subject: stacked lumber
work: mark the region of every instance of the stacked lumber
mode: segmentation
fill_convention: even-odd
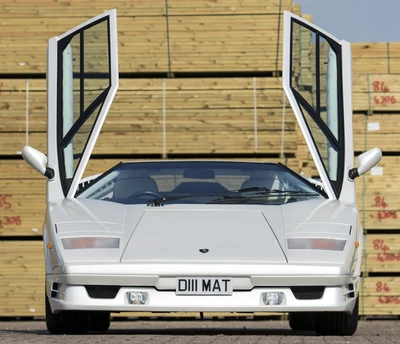
[[[136,72],[241,71],[281,71],[282,49],[281,41],[283,26],[282,14],[284,10],[292,10],[292,0],[272,0],[268,1],[254,0],[223,0],[211,1],[199,0],[190,2],[157,0],[147,1],[137,1],[115,0],[112,5],[118,12],[119,50],[119,58],[120,72]],[[46,73],[46,46],[49,38],[63,33],[71,28],[96,15],[110,9],[109,1],[83,1],[74,0],[66,2],[34,1],[22,4],[16,0],[12,0],[5,5],[0,5],[2,24],[7,29],[0,32],[0,73]]]
[[[85,174],[89,176],[110,168],[120,161],[120,156],[154,156],[188,154],[208,154],[211,160],[214,154],[242,154],[256,160],[286,163],[291,168],[308,176],[319,177],[288,103],[283,97],[280,77],[202,78],[198,78],[176,79],[121,79],[120,87]],[[25,79],[30,74],[46,73],[46,52],[47,40],[96,15],[110,9],[110,2],[105,0],[70,0],[66,2],[42,0],[10,0],[0,6],[0,15],[3,29],[0,33],[0,150],[6,159],[0,160],[0,236],[14,239],[0,242],[2,256],[0,260],[1,292],[4,301],[0,316],[43,316],[43,250],[41,241],[17,241],[15,237],[39,239],[45,210],[45,180],[20,159],[19,154],[25,142],[46,153],[47,134],[46,85],[44,79]],[[290,0],[196,0],[192,1],[170,0],[115,0],[112,5],[118,12],[119,65],[121,73],[160,72],[171,77],[175,73],[272,72],[278,75],[282,68],[282,48],[283,10],[291,10],[299,15],[301,9]],[[354,146],[357,153],[378,146],[387,154],[377,167],[355,182],[361,221],[367,234],[363,269],[364,279],[360,290],[362,297],[361,313],[367,315],[398,314],[400,278],[391,276],[397,272],[400,253],[398,212],[400,205],[397,187],[400,144],[396,129],[400,118],[400,92],[399,79],[400,43],[353,43],[353,72]],[[294,81],[302,95],[312,103],[315,98],[315,49],[311,34],[304,30],[297,30],[294,35],[296,39],[293,59]],[[259,158],[258,154],[287,155],[293,159]],[[20,75],[20,79],[6,78],[7,74]],[[94,41],[104,39],[104,35],[96,33]],[[327,50],[327,45],[321,42],[322,56]],[[97,159],[102,154],[112,157],[108,159]],[[29,95],[29,108],[25,107]]]
[[[283,28],[277,25],[277,15],[258,15],[243,15],[229,16],[216,23],[216,16],[181,16],[169,18],[171,50],[171,70],[175,72],[184,71],[214,71],[218,72],[225,71],[280,71],[282,67],[282,47],[278,45],[283,33]]]
[[[283,95],[280,78],[200,78],[196,79],[166,79],[164,85],[162,79],[122,79],[119,91],[116,96],[93,154],[163,154],[164,113],[166,134],[166,153],[171,154],[228,153],[263,153],[280,154],[283,146],[283,153],[295,153],[297,139],[296,122],[291,110],[287,109],[284,120],[282,111]],[[29,95],[27,95],[26,80],[2,79],[3,88],[0,98],[0,149],[3,155],[16,155],[26,143],[26,97],[29,96],[28,127],[28,143],[37,149],[46,152],[47,137],[46,132],[46,96],[44,80],[29,80]],[[255,120],[258,126],[255,131]],[[165,95],[165,110],[163,99]],[[284,129],[285,135],[281,136]]]
[[[43,253],[43,243],[40,241],[12,241],[0,241],[0,249],[2,254],[0,256],[0,294],[2,301],[0,308],[0,316],[6,317],[27,316],[44,316],[44,283],[45,279]]]
[[[9,29],[0,31],[0,70],[1,74],[16,73],[45,73],[47,62],[46,52],[48,39],[65,32],[91,17],[74,17],[62,20],[56,17],[47,17],[38,19],[37,17],[27,18],[18,18],[12,17],[2,18],[2,24]],[[168,60],[165,17],[132,17],[118,17],[119,38],[119,66],[120,72],[155,72],[168,70]]]
[[[353,111],[368,113],[379,112],[379,113],[386,112],[400,112],[400,79],[399,75],[393,74],[366,74],[362,75],[354,75],[353,80]]]
[[[362,300],[361,314],[370,315],[400,315],[400,309],[398,305],[400,302],[400,277],[386,276],[384,274],[397,273],[400,260],[400,236],[395,234],[394,235],[386,234],[368,234],[366,244],[366,252],[363,264],[363,273],[365,277],[360,289]],[[380,277],[366,277],[372,273],[378,273]]]
[[[400,43],[396,42],[383,42],[379,43],[351,43],[353,59],[353,72],[355,75],[376,74],[395,74],[400,72]]]
[[[366,277],[361,285],[362,293],[362,301],[360,304],[360,313],[367,315],[400,315],[400,307],[397,306],[400,302],[400,277]]]

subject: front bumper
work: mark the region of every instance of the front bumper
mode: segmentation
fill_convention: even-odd
[[[121,286],[115,298],[110,299],[90,297],[84,285],[61,284],[61,280],[68,280],[68,276],[48,275],[46,279],[46,288],[52,310],[55,313],[64,310],[91,310],[117,312],[324,312],[328,311],[345,312],[352,312],[356,300],[358,279],[352,282],[356,292],[350,293],[347,284],[326,287],[321,299],[301,300],[296,298],[289,286],[267,286],[256,286],[249,290],[240,290],[234,289],[233,295],[201,295],[197,296],[189,295],[178,295],[172,290],[159,290],[155,287],[141,286]],[[261,294],[266,292],[282,292],[284,296],[283,304],[277,306],[265,306]],[[144,305],[132,305],[128,303],[126,293],[133,291],[144,292],[148,293],[148,302]],[[297,280],[299,286],[304,276]],[[54,284],[59,289],[54,293]],[[116,285],[115,281],[108,285]],[[174,277],[166,280],[175,280]]]

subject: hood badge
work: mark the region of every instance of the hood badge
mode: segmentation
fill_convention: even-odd
[[[209,249],[205,248],[203,248],[201,249],[198,250],[202,253],[205,253],[209,252]]]

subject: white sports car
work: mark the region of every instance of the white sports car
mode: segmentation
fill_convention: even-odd
[[[358,291],[363,233],[359,223],[355,192],[354,178],[366,172],[380,160],[381,152],[377,148],[360,155],[354,168],[352,134],[351,77],[351,55],[349,43],[339,40],[296,15],[286,12],[285,20],[283,85],[320,175],[319,182],[300,176],[281,164],[226,161],[164,161],[122,163],[82,184],[82,176],[118,86],[116,11],[111,10],[58,37],[50,38],[48,48],[48,157],[27,145],[23,150],[23,158],[34,168],[47,177],[47,211],[43,230],[46,276],[46,323],[50,333],[84,333],[90,330],[106,330],[110,324],[110,312],[138,311],[151,312],[289,312],[290,326],[296,330],[314,330],[321,335],[351,335],[356,331],[358,318]],[[314,46],[310,78],[316,78],[311,91],[298,80],[298,37],[306,32]]]

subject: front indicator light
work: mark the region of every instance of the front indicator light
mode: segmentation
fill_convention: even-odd
[[[126,294],[128,303],[134,305],[145,305],[148,299],[148,293],[146,292],[127,292]]]
[[[334,239],[318,238],[293,238],[293,239],[287,239],[288,249],[297,249],[320,250],[326,250],[343,251],[347,240]]]
[[[64,250],[75,249],[115,249],[119,248],[120,242],[120,238],[106,237],[77,237],[73,238],[62,238],[61,240]]]
[[[284,297],[284,294],[281,292],[265,292],[267,293],[262,293],[262,300],[265,305],[281,305],[283,301]]]

